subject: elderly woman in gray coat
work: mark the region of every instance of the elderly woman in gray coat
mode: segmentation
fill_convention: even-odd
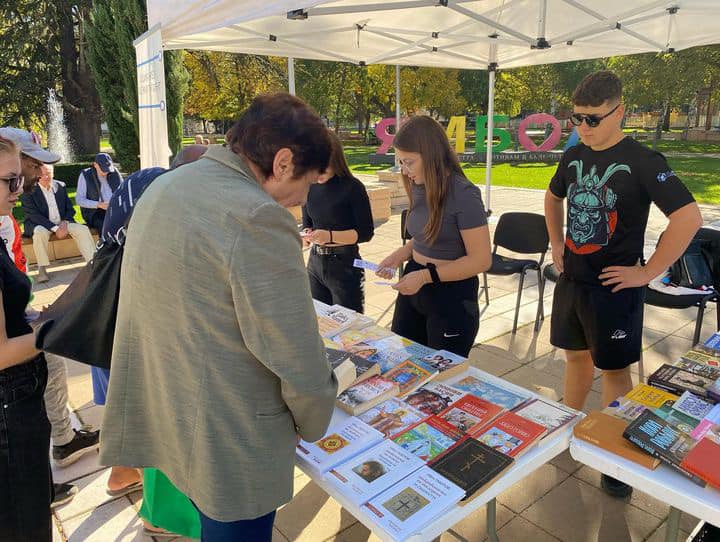
[[[291,499],[296,438],[314,441],[324,436],[332,413],[337,384],[327,361],[315,318],[296,225],[286,207],[303,204],[310,185],[327,166],[331,147],[323,122],[302,101],[285,93],[258,97],[229,132],[225,146],[211,146],[201,160],[160,176],[145,192],[133,214],[125,248],[110,381],[101,444],[101,460],[104,464],[159,468],[199,508],[203,541],[271,540],[275,509]]]

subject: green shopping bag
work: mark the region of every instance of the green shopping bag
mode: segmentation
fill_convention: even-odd
[[[200,540],[201,528],[198,512],[187,496],[180,492],[162,472],[153,468],[144,468],[143,502],[140,512],[140,516],[156,527],[162,528],[179,535]]]

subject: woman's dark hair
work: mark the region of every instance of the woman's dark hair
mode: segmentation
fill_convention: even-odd
[[[344,152],[342,143],[337,134],[328,128],[328,133],[332,147],[332,151],[329,163],[329,166],[335,175],[342,178],[349,178],[353,176],[348,165]]]
[[[606,70],[602,70],[587,75],[579,84],[575,90],[572,97],[572,104],[580,106],[587,106],[596,107],[601,105],[606,102],[612,103],[616,103],[620,101],[622,96],[622,84],[619,78],[612,71]]]
[[[240,117],[226,135],[226,143],[236,154],[241,154],[258,167],[266,178],[272,173],[274,157],[281,148],[289,148],[293,154],[294,177],[299,177],[314,169],[320,173],[324,172],[328,165],[332,148],[326,126],[312,109],[300,99],[286,93],[277,93],[257,96],[248,108]]]

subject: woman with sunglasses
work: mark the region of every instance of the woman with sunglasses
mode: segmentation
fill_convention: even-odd
[[[341,141],[333,131],[327,130],[333,147],[329,167],[310,188],[306,204],[302,207],[303,237],[304,246],[312,243],[307,269],[309,274],[312,298],[330,305],[337,304],[364,313],[364,270],[353,267],[353,260],[360,257],[358,243],[367,242],[373,237],[374,227],[368,194],[362,182],[353,177],[345,158]]]
[[[25,310],[30,298],[31,285],[28,277],[16,268],[3,242],[0,255],[0,405],[2,412],[0,419],[0,539],[4,542],[48,541],[52,540],[50,512],[52,488],[49,459],[50,425],[46,415],[43,398],[47,377],[47,368],[43,355],[35,349],[33,332],[26,319]],[[11,215],[23,186],[19,149],[10,141],[0,137],[0,215]]]
[[[403,181],[410,200],[410,208],[406,225],[411,240],[382,261],[377,275],[390,279],[394,269],[406,261],[403,277],[394,287],[399,292],[392,323],[393,332],[432,348],[447,350],[461,356],[467,356],[475,340],[479,325],[478,274],[488,269],[491,263],[490,241],[485,211],[479,189],[467,179],[442,127],[429,116],[416,116],[408,120],[398,131],[393,142],[401,167]]]

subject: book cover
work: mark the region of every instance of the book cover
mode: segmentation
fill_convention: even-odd
[[[680,465],[682,468],[705,481],[713,487],[720,488],[720,445],[710,439],[704,438],[697,443],[687,454],[682,461]]]
[[[714,407],[712,404],[689,392],[684,392],[673,406],[673,410],[677,411],[687,416],[696,419],[698,422],[711,412]]]
[[[646,408],[651,408],[625,397],[619,397],[602,410],[603,413],[608,414],[628,422],[635,420]],[[671,407],[664,407],[660,407],[665,411],[669,411]]]
[[[703,344],[703,346],[707,351],[716,353],[716,355],[720,356],[720,332],[714,332]]]
[[[681,358],[671,365],[681,368],[694,374],[697,374],[713,380],[720,378],[720,367],[707,364],[682,358]]]
[[[708,397],[708,391],[714,381],[702,376],[665,363],[653,373],[648,379],[648,383],[656,387],[678,394],[688,391],[704,397]]]
[[[326,354],[329,362],[334,371],[343,361],[350,360],[355,367],[356,377],[353,384],[359,383],[372,376],[380,374],[379,366],[375,363],[354,354],[333,348],[326,347]]]
[[[375,353],[375,349],[368,343],[393,335],[389,329],[376,325],[372,325],[358,329],[351,327],[343,331],[332,337],[332,340],[337,344],[339,349],[360,355],[366,358]]]
[[[327,482],[337,488],[350,500],[355,504],[359,506],[409,475],[424,465],[423,461],[400,447],[391,441],[386,440],[330,470],[324,477]]]
[[[386,438],[391,438],[407,429],[409,427],[425,419],[427,415],[411,406],[405,402],[397,398],[392,398],[384,402],[359,415],[358,418],[372,427],[383,433]]]
[[[515,409],[514,412],[522,417],[544,426],[547,430],[546,436],[576,419],[579,415],[578,412],[559,404],[549,402],[541,398],[537,398]]]
[[[376,362],[380,365],[380,370],[383,375],[396,367],[403,362],[409,360],[429,372],[433,372],[432,368],[426,365],[422,360],[429,352],[433,352],[434,350],[397,335],[393,335],[368,343],[376,351],[367,357],[370,360]]]
[[[383,375],[387,379],[396,382],[400,388],[399,396],[404,396],[413,391],[434,377],[437,371],[428,371],[423,367],[407,359]]]
[[[504,388],[499,383],[486,381],[474,376],[468,375],[452,383],[453,387],[461,390],[498,405],[510,410],[520,405],[525,402],[531,397],[530,393],[522,394],[514,390]]]
[[[300,459],[304,460],[309,467],[317,473],[321,474],[369,448],[383,439],[383,434],[354,417],[331,427],[323,438],[312,443],[301,440],[296,447],[296,454]]]
[[[645,410],[638,418],[629,424],[623,433],[623,437],[631,442],[649,454],[659,459],[695,482],[703,486],[703,482],[693,475],[680,467],[681,462],[696,443],[691,437],[665,421],[650,410]]]
[[[431,460],[455,444],[464,435],[456,427],[434,416],[412,426],[403,432],[395,436],[392,440],[408,452],[427,462]]]
[[[494,449],[511,457],[517,457],[526,451],[540,439],[547,431],[545,427],[532,421],[526,419],[513,412],[506,412],[482,428],[476,439]]]
[[[408,477],[373,498],[360,508],[396,540],[404,540],[414,533],[419,531],[458,503],[464,496],[464,490],[427,466],[423,466]]]
[[[394,396],[399,392],[399,388],[395,382],[389,381],[380,376],[373,376],[363,381],[350,387],[338,396],[337,401],[338,407],[353,415],[357,415]]]
[[[317,317],[320,335],[325,338],[331,337],[347,329],[360,314],[350,309],[347,309],[338,305],[329,306],[317,301],[314,304]]]
[[[693,349],[682,355],[682,359],[699,363],[715,367],[720,367],[720,353],[714,351],[710,352]]]
[[[476,434],[479,429],[506,410],[499,406],[479,398],[472,395],[465,395],[456,402],[441,412],[437,414],[437,417],[442,419],[458,428],[462,432],[472,435]]]
[[[421,411],[428,416],[436,414],[445,409],[466,394],[465,392],[443,383],[431,381],[405,397],[405,402]]]
[[[720,405],[715,405],[703,418],[693,431],[691,432],[691,436],[694,440],[698,441],[706,437],[718,442],[720,441]]]
[[[622,437],[623,433],[629,424],[625,421],[599,411],[592,411],[574,426],[573,433],[576,438],[583,440],[610,452],[650,469],[654,469],[659,465],[660,460],[646,453]]]
[[[435,378],[438,380],[445,380],[455,376],[465,371],[469,365],[468,359],[457,355],[451,352],[444,350],[438,350],[424,357],[423,361],[438,372]]]
[[[645,384],[638,384],[629,392],[624,396],[626,398],[651,408],[659,408],[668,403],[670,407],[678,398],[679,396],[653,387]]]
[[[464,501],[471,499],[473,495],[485,486],[490,484],[512,464],[514,459],[470,437],[465,437],[454,447],[431,463],[430,467],[466,491]]]

